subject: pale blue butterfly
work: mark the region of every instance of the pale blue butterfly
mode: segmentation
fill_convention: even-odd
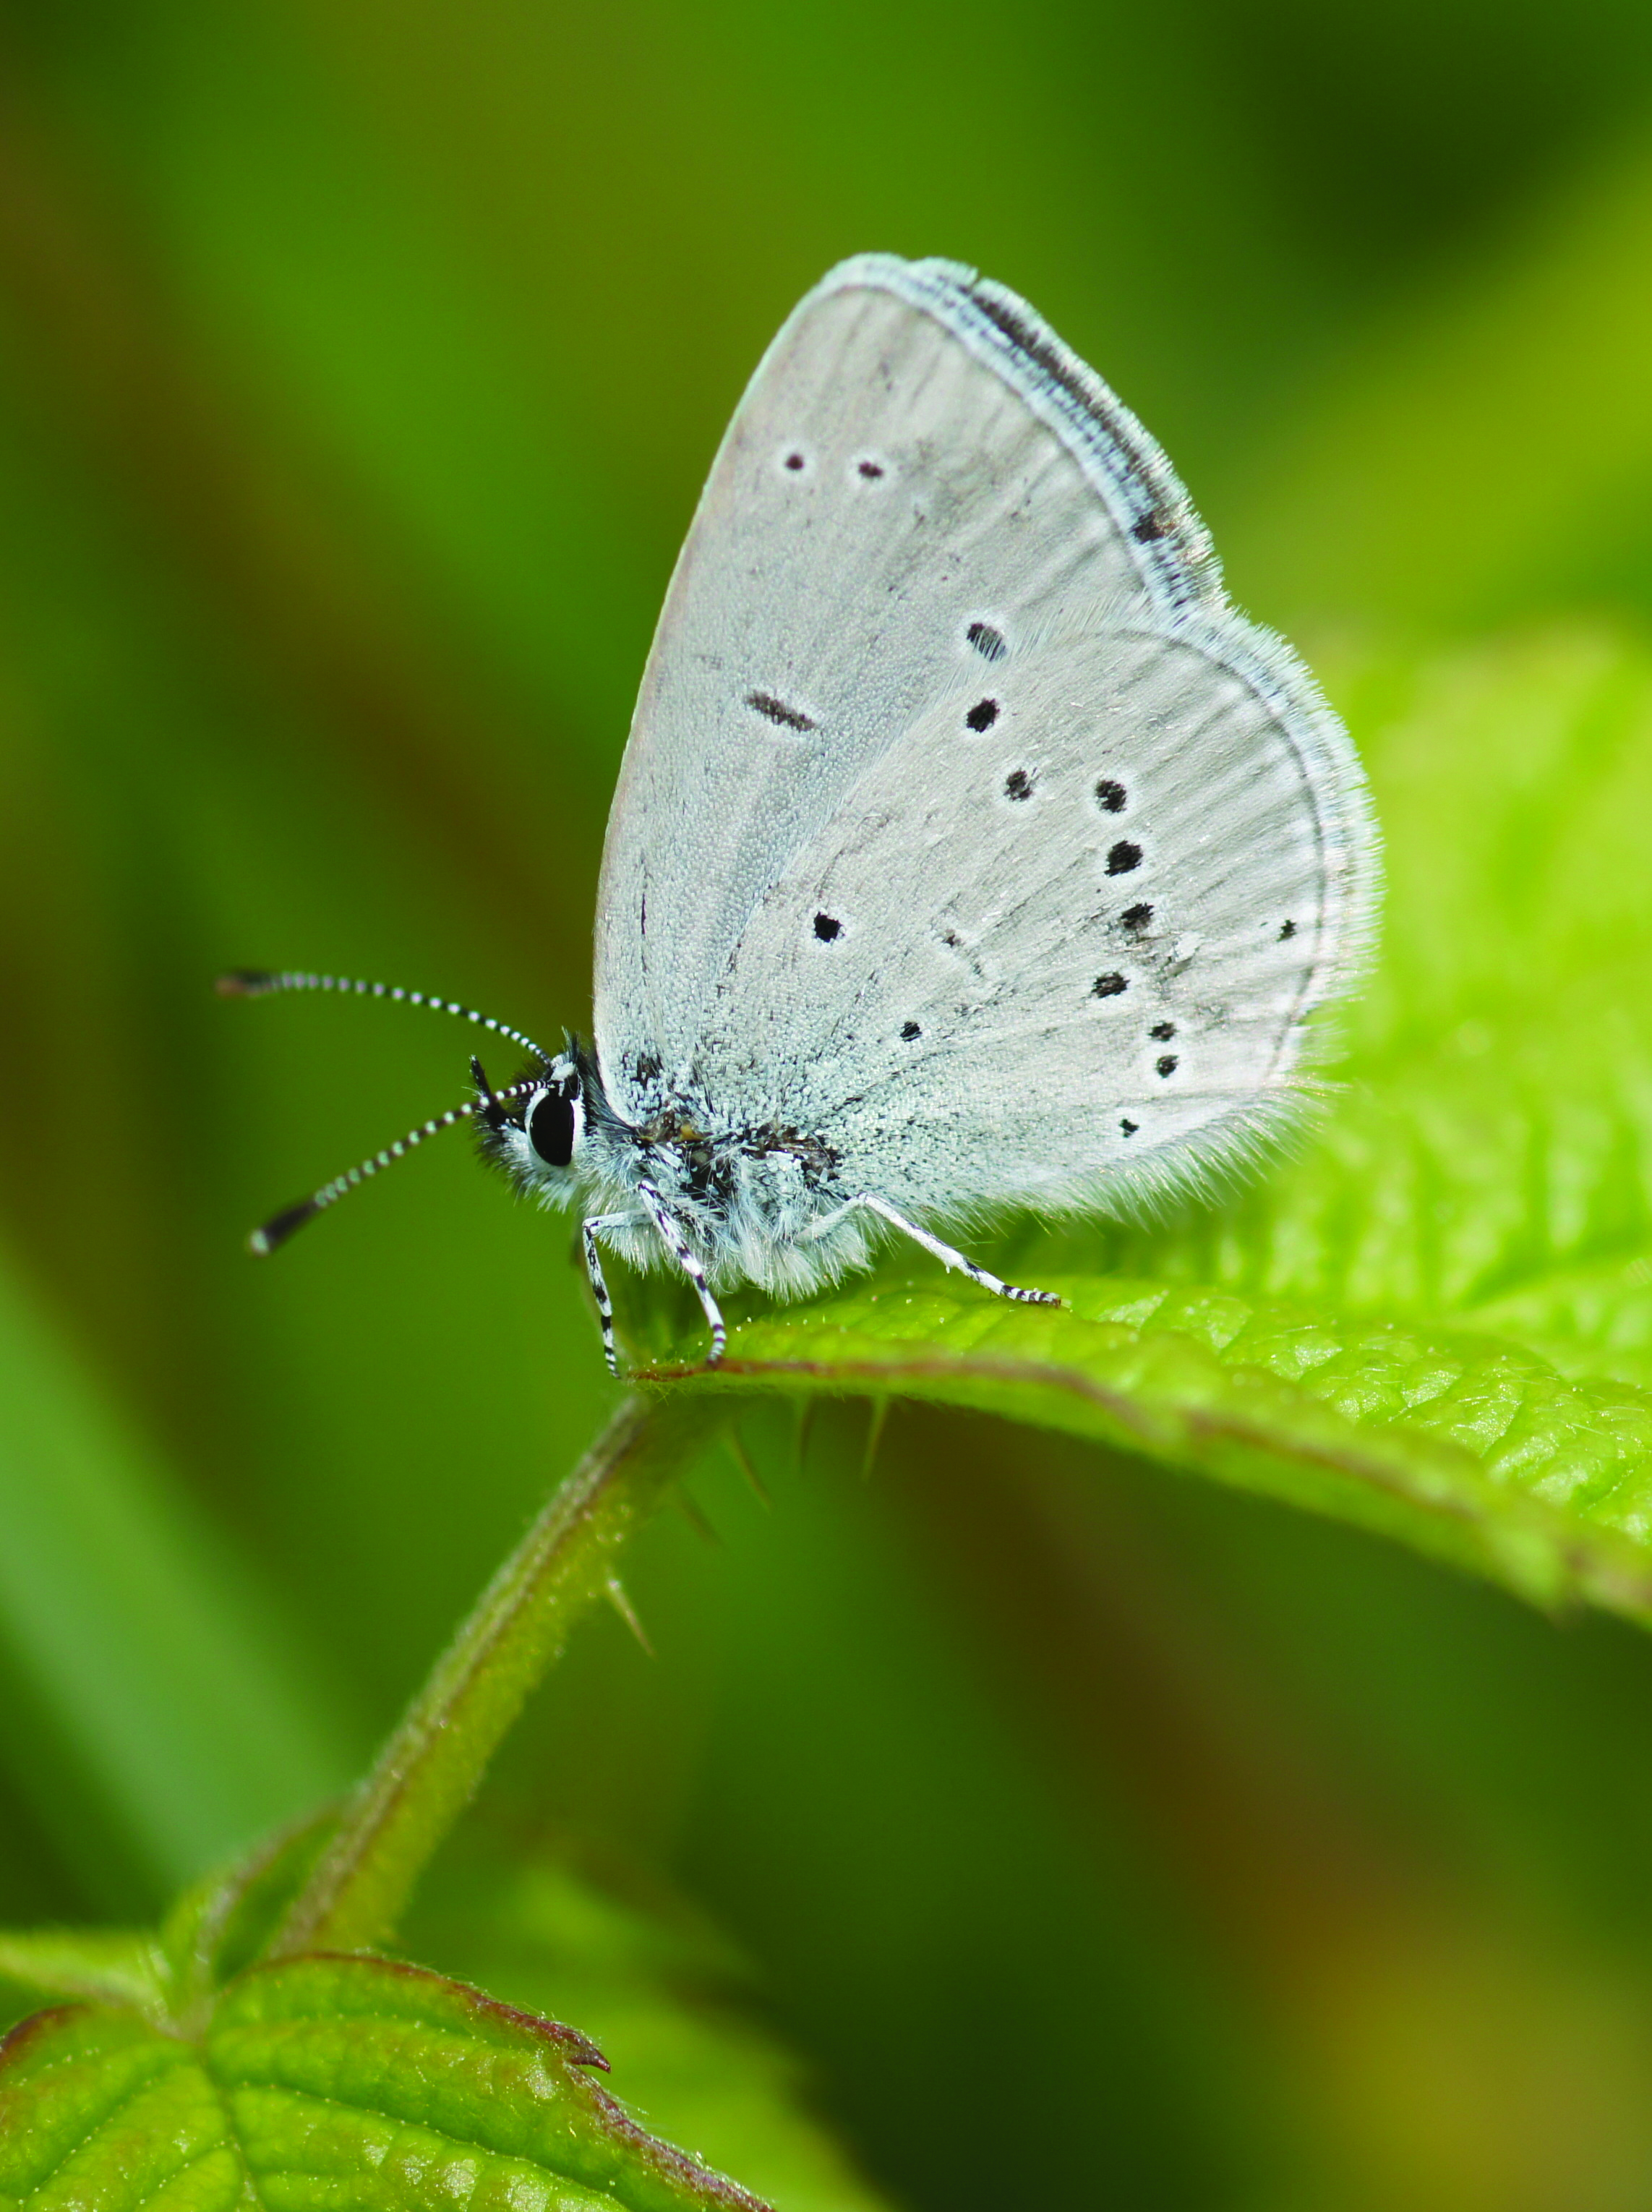
[[[473,1060],[477,1098],[426,1124],[256,1232],[263,1251],[434,1130],[469,1118],[520,1189],[558,1207],[577,1203],[609,1364],[618,1370],[599,1248],[683,1271],[701,1297],[717,1360],[726,1340],[716,1290],[744,1281],[793,1296],[866,1262],[878,1231],[900,1231],[992,1293],[1052,1304],[979,1267],[936,1232],[1014,1207],[1048,1215],[1138,1210],[1253,1158],[1303,1100],[1311,1014],[1353,981],[1368,949],[1376,890],[1376,839],[1363,775],[1348,737],[1291,648],[1229,606],[1206,535],[1158,447],[1105,386],[1017,296],[956,264],[868,254],[841,264],[799,304],[760,364],[724,441],[675,573],[647,665],[608,828],[597,920],[594,1037],[554,1052],[448,1000],[307,974],[238,975],[226,990],[349,989],[438,1006],[494,1030],[529,1052],[529,1071],[497,1091]]]

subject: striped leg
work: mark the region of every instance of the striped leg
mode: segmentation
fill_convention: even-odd
[[[897,1229],[933,1255],[948,1269],[959,1271],[981,1287],[998,1296],[1018,1302],[1059,1306],[1062,1300],[1055,1294],[1009,1285],[906,1218],[884,1200],[872,1194],[860,1194],[813,1224],[806,1233],[811,1240],[823,1234],[847,1215],[857,1211],[872,1212]]]
[[[611,1303],[600,1261],[597,1240],[598,1232],[634,1226],[647,1218],[635,1212],[586,1218],[581,1226],[587,1272],[598,1316],[605,1360],[610,1372],[617,1380],[620,1373],[616,1345]]]
[[[725,1321],[701,1267],[659,1194],[650,1184],[640,1182],[637,1189],[663,1241],[694,1285],[708,1324],[711,1341],[706,1364],[715,1364],[722,1358],[727,1341]]]

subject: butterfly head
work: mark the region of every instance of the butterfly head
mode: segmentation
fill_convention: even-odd
[[[568,1050],[525,1073],[503,1095],[493,1092],[479,1059],[472,1059],[471,1073],[480,1097],[476,1116],[479,1147],[485,1159],[502,1169],[519,1190],[550,1204],[562,1203],[573,1194],[576,1182],[575,1170],[586,1138],[584,1083],[572,1039]]]

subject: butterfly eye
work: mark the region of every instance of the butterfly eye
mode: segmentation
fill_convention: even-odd
[[[564,1169],[571,1163],[576,1139],[578,1121],[575,1099],[555,1090],[541,1089],[530,1100],[525,1117],[525,1130],[533,1152],[543,1165]]]

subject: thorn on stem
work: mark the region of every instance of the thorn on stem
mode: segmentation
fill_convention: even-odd
[[[890,1401],[887,1395],[879,1395],[869,1401],[869,1420],[861,1470],[862,1480],[870,1480],[888,1418]]]
[[[795,1458],[796,1470],[800,1476],[805,1471],[807,1452],[818,1407],[818,1401],[811,1395],[801,1399],[799,1402],[795,1438]]]
[[[618,1577],[610,1577],[605,1583],[605,1593],[615,1610],[630,1631],[644,1653],[652,1659],[658,1656]]]
[[[714,1547],[720,1547],[720,1540],[714,1526],[684,1486],[679,1482],[673,1492],[674,1500],[684,1516],[704,1540]]]
[[[767,1509],[772,1509],[772,1500],[753,1463],[737,1428],[732,1425],[725,1433],[725,1441],[733,1460],[759,1501]]]

